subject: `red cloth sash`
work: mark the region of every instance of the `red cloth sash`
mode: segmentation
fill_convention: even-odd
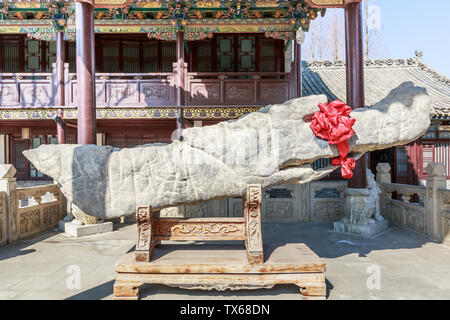
[[[319,105],[320,111],[314,113],[310,127],[317,137],[327,140],[331,144],[336,145],[339,151],[340,156],[332,159],[332,165],[335,166],[341,165],[341,173],[344,178],[349,179],[354,175],[352,171],[355,167],[355,160],[346,156],[349,151],[348,139],[352,137],[354,133],[352,127],[357,119],[348,117],[352,109],[343,102],[338,100],[336,100],[329,103],[320,103]]]

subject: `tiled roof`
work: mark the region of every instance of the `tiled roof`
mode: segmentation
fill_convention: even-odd
[[[425,87],[431,98],[434,111],[434,117],[440,119],[450,119],[450,79],[438,73],[425,64],[424,64],[419,55],[414,58],[403,59],[367,60],[365,63],[364,75],[365,81],[365,101],[367,106],[371,106],[386,96],[393,89],[406,81],[412,81],[417,86]],[[315,94],[326,94],[329,100],[333,100],[338,99],[344,101],[346,100],[346,74],[344,61],[302,61],[303,79],[303,96]]]

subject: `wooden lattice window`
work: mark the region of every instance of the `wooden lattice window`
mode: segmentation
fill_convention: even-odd
[[[133,41],[135,42],[124,41],[123,44],[123,72],[128,73],[139,73],[140,71],[140,53],[139,42]]]
[[[159,71],[158,60],[158,42],[156,41],[148,41],[143,43],[143,48],[142,52],[143,56],[143,72],[146,73],[158,72]]]
[[[26,39],[25,42],[25,66],[24,71],[27,72],[40,72],[41,70],[42,53],[41,46],[41,41],[37,40]]]
[[[212,41],[210,40],[206,40],[204,41],[200,41],[196,43],[196,64],[197,72],[210,72],[213,70],[212,67]]]
[[[69,64],[69,72],[72,73],[76,73],[76,43],[74,42],[68,42],[67,49],[67,60]]]
[[[173,70],[173,64],[176,60],[176,43],[172,41],[173,42],[161,42],[161,52],[162,68],[162,72],[172,72]]]
[[[397,183],[407,183],[408,173],[408,156],[406,148],[406,146],[399,146],[401,147],[396,147],[396,177]]]
[[[239,36],[238,39],[239,48],[238,53],[238,72],[252,72],[256,71],[255,68],[255,36]]]
[[[115,73],[120,72],[119,57],[119,41],[102,41],[103,61],[102,59],[103,68],[102,72]]]
[[[230,72],[234,71],[234,36],[217,36],[217,71],[222,72]]]
[[[274,72],[278,70],[276,70],[275,51],[276,49],[275,44],[275,40],[271,39],[261,39],[260,42],[260,71],[263,72]]]
[[[20,45],[18,40],[11,40],[5,41],[5,40],[1,42],[1,48],[0,48],[3,60],[4,61],[0,61],[1,65],[1,71],[7,73],[15,73],[20,72],[20,63],[19,56]]]
[[[50,41],[52,42],[47,42],[46,51],[46,72],[52,72],[52,66],[56,61],[56,42],[54,41]]]

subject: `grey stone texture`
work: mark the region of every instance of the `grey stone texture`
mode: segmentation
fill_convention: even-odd
[[[85,213],[100,218],[115,218],[135,212],[137,206],[149,205],[156,210],[168,207],[197,203],[215,199],[242,196],[248,184],[260,184],[265,188],[284,183],[304,183],[319,179],[330,173],[335,167],[314,170],[310,164],[318,158],[330,158],[338,156],[338,148],[315,136],[305,118],[319,110],[318,104],[327,102],[326,96],[319,95],[290,100],[284,103],[264,107],[237,120],[222,122],[212,126],[188,128],[183,131],[184,141],[175,141],[170,144],[155,144],[120,150],[109,146],[82,145],[43,145],[36,149],[24,151],[25,155],[39,171],[52,177],[60,186],[66,197]],[[349,141],[351,157],[358,158],[365,152],[408,143],[423,135],[429,126],[431,109],[430,100],[425,89],[406,83],[392,91],[386,98],[370,108],[356,109],[349,115],[357,120],[354,126],[355,134]]]

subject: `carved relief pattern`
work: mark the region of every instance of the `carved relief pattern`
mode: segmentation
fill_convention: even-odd
[[[273,84],[269,85],[271,86],[265,85],[266,86],[261,86],[260,91],[260,98],[266,100],[280,99],[284,99],[288,97],[287,87],[283,86],[277,86]]]
[[[17,217],[17,207],[18,207],[16,203],[16,191],[14,191],[10,193],[10,205],[9,207],[10,217],[11,235],[13,235],[13,237],[18,234]]]
[[[43,211],[43,224],[46,225],[53,225],[58,223],[59,217],[59,205],[56,205],[45,208]]]
[[[145,250],[150,248],[151,232],[151,216],[149,207],[140,207],[137,211],[136,217],[138,230],[138,237],[136,246],[136,250]]]
[[[15,86],[2,86],[1,95],[1,100],[2,104],[7,104],[18,103],[17,99],[15,94],[16,88]]]
[[[344,215],[344,204],[341,202],[331,202],[319,201],[315,203],[314,210],[315,214],[314,219],[316,221],[324,221],[328,222],[328,221],[332,222],[340,220]]]
[[[186,216],[189,217],[207,217],[208,215],[208,204],[206,203],[199,203],[201,204],[189,205],[191,206],[186,206]]]
[[[125,86],[115,87],[111,87],[110,92],[110,99],[113,100],[123,100],[133,96],[135,93],[134,87],[127,85]]]
[[[399,206],[391,205],[387,205],[388,211],[387,209],[389,221],[396,225],[401,226],[402,224],[402,213],[403,209]]]
[[[425,218],[424,213],[418,210],[407,210],[406,215],[406,227],[412,229],[421,233],[426,233],[425,226]]]
[[[145,86],[142,91],[145,97],[145,100],[161,100],[165,98],[168,98],[168,90],[167,86],[162,85],[158,85],[156,86]]]
[[[22,89],[23,95],[23,99],[25,104],[41,105],[50,102],[49,98],[51,95],[45,87],[41,86],[32,87],[28,86],[29,87],[25,87]]]
[[[34,210],[21,213],[19,219],[20,217],[20,232],[23,233],[27,233],[40,228],[40,212],[37,208],[37,210]]]
[[[260,222],[261,220],[260,212],[261,204],[262,191],[260,186],[249,186],[247,189],[247,197],[245,203],[245,207],[247,218],[247,231],[246,244],[248,245],[247,250],[248,252],[255,251],[262,251],[262,247],[261,226]]]
[[[218,85],[193,85],[191,91],[191,97],[192,101],[218,101],[220,98],[220,89]]]
[[[293,215],[293,209],[292,202],[288,201],[285,201],[281,202],[267,202],[266,206],[265,215],[266,217],[271,218],[285,218],[292,217]]]
[[[252,100],[253,98],[253,92],[252,88],[247,86],[242,86],[232,85],[227,88],[226,92],[226,96],[227,100],[232,100],[245,101]]]
[[[169,236],[167,235],[176,236],[204,236],[212,234],[218,235],[241,234],[243,233],[243,224],[239,223],[191,223],[187,222],[181,223],[176,223],[164,221],[159,221],[158,226],[157,234],[162,235]]]

